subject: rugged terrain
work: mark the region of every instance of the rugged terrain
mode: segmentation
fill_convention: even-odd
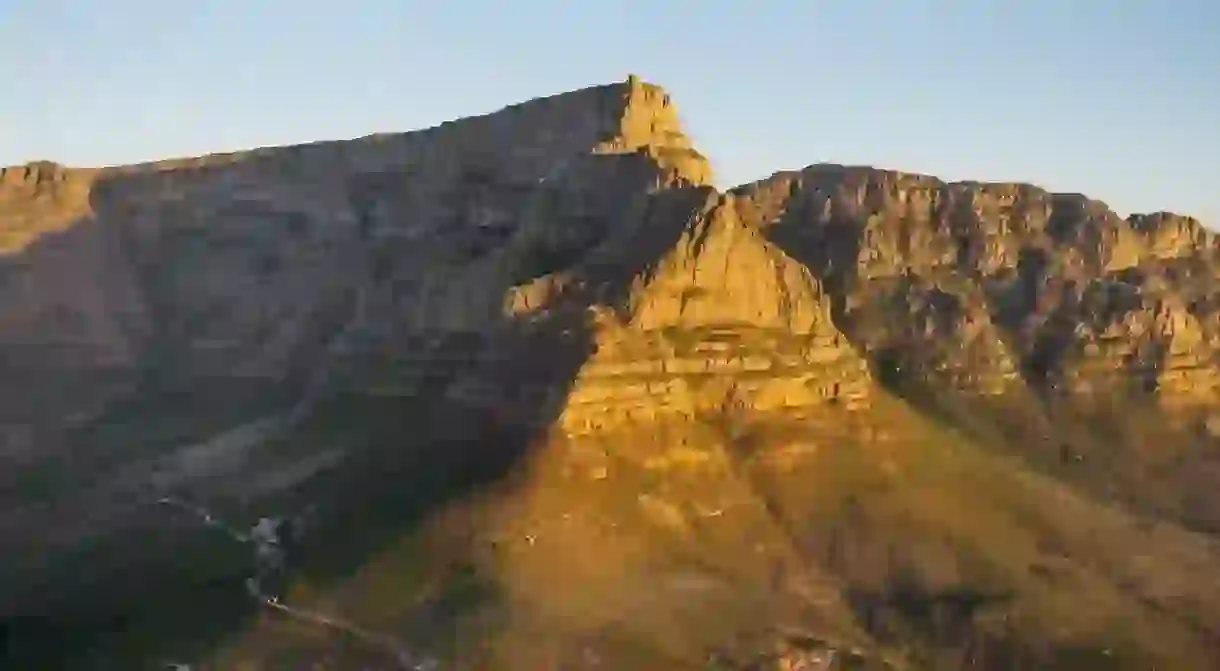
[[[137,669],[171,660],[211,669],[402,668],[396,649],[449,669],[1204,669],[1220,665],[1220,259],[1220,240],[1192,218],[1165,213],[1119,218],[1102,203],[1025,184],[946,183],[930,176],[820,164],[720,193],[664,90],[635,79],[541,99],[417,132],[104,169],[38,163],[0,171],[0,459],[0,615],[13,668]],[[256,604],[241,588],[254,569],[248,548],[158,500],[188,500],[241,527],[265,514],[309,520],[291,555],[281,604],[344,623],[336,627]]]

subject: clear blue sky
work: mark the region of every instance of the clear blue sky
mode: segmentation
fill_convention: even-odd
[[[513,2],[373,0],[0,0],[0,165],[42,158],[88,166],[419,128],[537,96],[623,79],[629,71],[670,90],[697,145],[713,159],[722,187],[815,162],[861,163],[937,174],[945,178],[1031,181],[1061,191],[1080,191],[1108,202],[1121,213],[1169,208],[1220,224],[1220,0],[963,0],[589,1],[520,0]]]

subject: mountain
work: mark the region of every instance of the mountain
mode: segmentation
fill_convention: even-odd
[[[0,172],[0,447],[0,617],[12,668],[135,669],[188,660],[194,669],[413,668],[429,659],[441,669],[1203,669],[1220,662],[1220,368],[1220,241],[1195,219],[1166,213],[1120,218],[1099,202],[1023,184],[946,183],[929,176],[822,163],[720,193],[664,90],[631,77],[625,82],[538,99],[423,131],[95,170],[36,163]],[[263,516],[299,521],[275,602],[251,600],[242,583],[264,565],[239,533]]]

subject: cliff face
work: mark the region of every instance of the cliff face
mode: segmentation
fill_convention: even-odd
[[[1215,402],[1212,368],[1216,314],[1205,302],[1215,278],[1216,236],[1193,219],[1163,213],[1120,219],[1102,204],[1077,195],[1051,194],[1030,185],[958,183],[949,185],[929,177],[838,166],[813,166],[798,174],[780,175],[742,192],[768,194],[776,233],[836,289],[843,302],[842,320],[856,330],[855,339],[872,352],[895,347],[907,358],[937,351],[945,360],[909,360],[922,374],[937,369],[974,378],[991,370],[1000,378],[1018,368],[1032,385],[1080,390],[1079,378],[1090,373],[1119,375],[1103,382],[1124,386],[1133,381],[1150,391],[1159,389],[1165,401]]]
[[[117,616],[148,636],[112,644],[114,654],[187,654],[217,666],[357,663],[333,641],[260,621],[220,646],[158,628],[207,584],[239,585],[248,567],[228,557],[185,568],[172,559],[201,533],[153,509],[160,494],[183,495],[235,516],[322,510],[287,601],[338,610],[462,668],[670,668],[698,663],[791,665],[821,655],[879,668],[1077,668],[1085,664],[1212,664],[1220,644],[1204,624],[1220,616],[1219,572],[1219,461],[1220,241],[1193,219],[1163,213],[1120,219],[1099,202],[1024,185],[963,183],[867,168],[818,165],[719,193],[665,91],[636,80],[540,99],[424,131],[97,170],[34,164],[0,172],[0,363],[5,373],[0,445],[11,476],[0,491],[5,611],[54,615],[68,638]],[[120,608],[96,577],[144,574],[123,601],[152,603],[144,616]]]

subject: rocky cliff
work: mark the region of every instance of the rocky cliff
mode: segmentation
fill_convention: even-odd
[[[50,666],[39,637],[71,668],[113,668],[176,655],[208,668],[348,668],[394,657],[323,627],[248,616],[239,594],[250,560],[155,505],[160,496],[183,497],[234,519],[315,511],[283,593],[286,603],[339,614],[454,668],[1063,668],[1202,668],[1220,661],[1220,642],[1207,624],[1220,617],[1220,377],[1220,241],[1195,219],[1163,213],[1120,218],[1099,202],[1019,184],[958,183],[871,168],[818,165],[719,193],[665,91],[637,80],[544,98],[418,132],[88,171],[38,163],[0,172],[0,363],[3,385],[0,595],[15,650]]]

